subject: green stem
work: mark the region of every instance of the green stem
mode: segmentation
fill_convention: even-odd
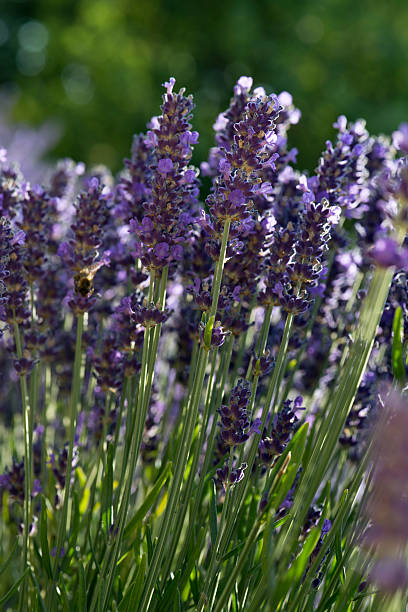
[[[226,608],[224,607],[232,590],[234,584],[248,558],[249,552],[255,541],[260,527],[260,519],[258,519],[253,526],[246,540],[245,545],[242,550],[237,561],[234,566],[221,594],[216,600],[216,605],[213,612],[221,612]]]
[[[224,533],[226,518],[229,514],[230,506],[230,502],[231,484],[229,479],[232,470],[233,454],[233,450],[230,446],[230,450],[228,464],[228,478],[224,501],[223,505],[215,543],[211,550],[209,567],[208,567],[206,580],[203,589],[204,596],[201,603],[201,610],[203,601],[208,601],[210,604],[210,609],[212,609],[212,602],[216,589],[213,590],[211,598],[210,596],[211,586],[215,576],[217,563],[219,560],[220,544],[223,533]]]
[[[197,452],[194,454],[188,477],[184,489],[178,515],[178,520],[176,525],[174,531],[169,534],[168,541],[168,548],[167,561],[163,571],[166,576],[170,570],[175,554],[175,550],[177,546],[187,510],[191,497],[192,488],[197,471],[198,463],[200,455],[200,449],[204,446],[210,412],[212,393],[216,383],[215,371],[217,354],[214,350],[211,361],[211,369],[209,381],[214,381],[207,388],[207,392],[203,414],[200,434],[198,439]]]
[[[58,570],[60,559],[60,554],[66,537],[67,529],[68,508],[69,504],[72,473],[72,465],[74,444],[78,411],[78,406],[80,395],[81,373],[82,339],[84,319],[84,315],[80,313],[77,317],[77,326],[74,365],[73,377],[70,400],[70,412],[69,416],[70,422],[69,443],[68,450],[67,465],[65,477],[64,502],[57,537],[56,551],[54,565],[54,578],[51,593],[49,593],[50,604],[48,609],[53,609],[54,602],[56,581],[58,576]]]
[[[144,344],[136,407],[132,419],[132,429],[130,455],[124,494],[121,501],[118,515],[116,536],[106,551],[102,571],[102,575],[94,594],[90,610],[96,610],[100,596],[101,588],[103,581],[103,599],[100,603],[100,609],[104,610],[108,608],[110,596],[117,569],[117,560],[120,552],[128,509],[130,502],[131,489],[143,434],[143,430],[150,398],[157,352],[161,329],[161,325],[157,325],[154,329],[150,328],[145,328]],[[158,294],[158,305],[164,309],[168,270],[167,266],[162,273]],[[151,272],[148,301],[151,301],[154,295],[155,275]]]
[[[238,520],[242,506],[250,486],[252,470],[258,450],[261,435],[254,433],[252,437],[251,443],[246,462],[247,466],[244,478],[241,485],[235,488],[233,500],[233,509],[232,514],[235,518],[229,522],[225,531],[221,547],[221,553],[223,555],[229,543]],[[274,407],[273,400],[276,396],[283,373],[283,368],[285,361],[293,320],[293,315],[289,314],[286,320],[284,331],[275,366],[268,388],[267,396],[265,401],[261,418],[260,430],[262,431],[265,425],[270,407]]]
[[[211,461],[213,457],[213,449],[217,431],[217,419],[215,415],[215,408],[220,406],[225,389],[226,379],[231,360],[234,341],[234,337],[230,335],[225,344],[225,350],[222,354],[222,361],[219,369],[220,375],[217,379],[217,385],[214,393],[211,398],[210,414],[214,414],[213,420],[209,436],[207,440],[207,445],[200,477],[194,497],[194,503],[189,520],[189,524],[182,550],[179,557],[180,562],[185,559],[193,537],[199,510],[202,504],[202,498]],[[179,588],[183,588],[182,584]]]
[[[187,408],[186,420],[184,424],[178,451],[175,474],[169,490],[165,514],[161,524],[157,542],[148,571],[139,608],[143,612],[148,609],[153,595],[153,589],[159,575],[169,532],[173,531],[178,509],[184,475],[188,459],[194,429],[197,419],[202,390],[208,359],[208,348],[201,344],[199,352],[192,390]],[[212,291],[212,304],[207,321],[214,321],[216,315],[229,236],[230,220],[226,220],[223,231],[219,258],[215,270]]]
[[[32,486],[31,482],[32,466],[32,433],[30,425],[32,420],[30,406],[28,399],[27,384],[26,376],[20,376],[20,382],[22,405],[22,411],[24,435],[24,463],[25,467],[24,490],[24,528],[23,551],[23,572],[26,571],[29,565],[29,535],[31,516],[31,490]],[[21,359],[23,355],[23,351],[21,337],[19,327],[13,312],[13,320],[17,359]],[[21,587],[19,599],[19,610],[22,612],[26,604],[26,597],[28,582],[28,576],[26,576]]]
[[[229,233],[231,222],[229,219],[227,219],[224,226],[222,238],[220,251],[220,255],[215,270],[213,283],[212,290],[212,304],[210,312],[210,317],[213,316],[215,317],[217,310],[218,306],[218,302],[221,286],[223,272],[225,261],[226,252],[228,243]]]

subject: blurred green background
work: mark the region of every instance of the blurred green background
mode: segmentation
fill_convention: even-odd
[[[327,138],[333,135],[331,125],[340,113],[351,119],[366,117],[370,132],[391,132],[402,121],[408,119],[408,0],[230,0],[201,2],[189,0],[2,0],[0,16],[0,89],[14,94],[13,120],[38,125],[51,118],[62,122],[62,136],[51,156],[67,156],[90,163],[106,163],[117,171],[130,148],[132,133],[143,130],[151,115],[158,114],[163,81],[172,75],[195,96],[196,108],[194,126],[200,133],[200,143],[195,155],[197,161],[206,157],[208,148],[213,144],[212,124],[217,114],[227,106],[234,83],[241,74],[253,76],[255,85],[264,85],[268,91],[290,91],[302,113],[302,121],[291,130],[290,145],[299,147],[299,166],[313,168]]]

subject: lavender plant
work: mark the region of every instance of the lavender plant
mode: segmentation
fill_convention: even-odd
[[[215,121],[215,145],[200,170],[212,183],[206,196],[192,154],[199,135],[193,129],[193,97],[175,89],[174,77],[165,84],[161,112],[148,123],[146,134],[137,134],[122,172],[114,179],[108,170],[61,160],[44,185],[29,184],[3,148],[0,157],[0,299],[2,388],[0,392],[0,565],[2,610],[161,611],[175,610],[248,611],[402,610],[408,606],[407,534],[403,519],[407,504],[406,455],[407,294],[408,128],[404,123],[390,138],[370,136],[362,119],[352,124],[341,116],[334,125],[338,136],[327,143],[312,175],[296,169],[296,151],[288,148],[288,131],[301,117],[289,93],[267,94],[262,87],[252,90],[252,78],[239,78],[229,106]]]

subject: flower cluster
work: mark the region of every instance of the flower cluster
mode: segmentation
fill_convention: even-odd
[[[177,93],[173,92],[176,79],[170,78],[169,82],[164,84],[166,91],[161,109],[162,114],[152,119],[143,147],[137,142],[138,153],[130,167],[136,179],[137,189],[143,192],[142,198],[145,198],[139,212],[139,216],[130,219],[130,231],[138,237],[134,252],[146,268],[153,270],[160,270],[173,261],[181,261],[183,254],[183,247],[187,240],[193,218],[194,208],[198,192],[195,168],[189,166],[193,147],[198,141],[198,133],[191,130],[190,118],[193,107],[192,96],[184,96],[184,88]],[[137,170],[137,158],[141,158],[141,164],[148,166],[148,172],[144,174],[141,184]],[[146,145],[151,151],[145,150]]]
[[[277,414],[273,420],[272,427],[270,435],[265,431],[259,443],[259,456],[264,465],[269,466],[281,455],[290,439],[295,431],[299,423],[299,419],[296,415],[297,412],[304,409],[302,396],[298,396],[293,400],[284,400],[283,407]]]
[[[90,167],[62,159],[44,185],[29,184],[0,150],[0,360],[3,382],[0,391],[0,455],[4,461],[0,482],[2,552],[9,554],[10,577],[3,573],[8,607],[32,609],[44,599],[47,609],[78,608],[84,600],[93,609],[121,609],[136,599],[140,609],[265,608],[299,610],[329,607],[339,592],[345,608],[383,606],[383,596],[372,591],[369,599],[357,596],[357,579],[363,587],[370,579],[387,592],[408,587],[408,568],[402,553],[408,544],[406,475],[408,288],[407,276],[408,180],[408,128],[404,123],[391,138],[369,136],[363,121],[337,120],[338,139],[327,144],[314,175],[296,168],[296,151],[289,146],[288,131],[301,117],[288,92],[268,95],[248,77],[239,78],[229,107],[215,121],[215,146],[201,169],[211,180],[201,214],[198,171],[190,162],[198,136],[192,125],[193,99],[168,80],[159,117],[152,118],[145,134],[134,135],[131,153],[117,176],[104,166]],[[356,544],[366,547],[360,575],[354,579]],[[378,393],[384,384],[403,392]],[[374,419],[381,419],[375,435]]]
[[[74,274],[74,292],[69,301],[70,307],[77,313],[86,312],[94,302],[92,298],[93,290],[93,280],[96,273],[99,268],[110,262],[106,255],[98,259],[99,254],[98,250],[102,243],[104,228],[108,220],[111,193],[95,178],[89,181],[88,190],[80,192],[75,208],[75,217],[71,228],[73,235],[69,240],[60,244],[58,253],[66,265],[70,267]]]
[[[22,230],[15,230],[8,219],[2,217],[0,220],[0,242],[1,246],[0,269],[0,319],[12,326],[14,321],[19,324],[24,324],[29,316],[26,302],[27,288],[27,282],[23,274],[25,235]]]
[[[258,431],[258,420],[250,427],[250,422],[247,410],[251,395],[250,383],[242,378],[232,390],[228,405],[222,405],[218,411],[221,418],[220,424],[221,428],[220,437],[225,445],[232,447],[246,442],[253,431]]]
[[[230,149],[223,151],[223,156],[219,164],[219,174],[214,181],[214,192],[208,196],[206,202],[212,215],[217,221],[222,223],[226,220],[243,222],[248,219],[255,195],[270,191],[270,185],[259,182],[258,177],[260,170],[274,161],[274,156],[268,148],[268,142],[274,135],[275,122],[281,109],[277,97],[273,94],[269,96],[255,94],[247,103],[241,120],[234,125],[234,135]]]

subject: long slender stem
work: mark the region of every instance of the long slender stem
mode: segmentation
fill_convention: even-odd
[[[166,509],[159,533],[157,542],[149,568],[139,608],[143,612],[148,609],[153,595],[153,587],[158,577],[166,544],[166,538],[171,532],[176,519],[182,484],[191,444],[192,436],[197,419],[202,390],[208,359],[208,347],[201,345],[198,357],[193,386],[187,411],[187,418],[182,432],[176,464],[176,471],[170,487]],[[215,270],[212,291],[212,303],[208,320],[214,322],[217,310],[220,291],[231,222],[227,220],[224,225],[219,258]]]
[[[243,501],[246,497],[251,481],[250,477],[256,456],[260,439],[260,435],[255,433],[252,438],[246,462],[247,466],[244,478],[240,486],[235,488],[233,500],[232,499],[234,520],[231,520],[224,532],[220,548],[222,554],[224,554],[236,525],[242,506]],[[274,407],[272,401],[276,394],[280,383],[287,350],[293,321],[293,315],[288,315],[286,321],[282,339],[274,370],[268,388],[267,395],[263,409],[260,428],[261,432],[265,425],[270,406]]]
[[[24,460],[25,470],[24,487],[24,518],[23,561],[23,572],[25,572],[29,563],[29,536],[31,516],[31,491],[32,485],[31,481],[32,467],[32,446],[31,415],[30,405],[28,399],[26,375],[22,375],[20,379],[24,436],[24,451],[25,455]],[[21,337],[19,327],[14,315],[14,333],[17,357],[21,359],[23,355]],[[27,582],[27,575],[21,586],[19,601],[19,611],[24,610],[26,602]]]
[[[74,368],[70,400],[70,414],[69,412],[70,424],[69,441],[66,471],[63,508],[58,530],[54,568],[54,578],[51,593],[49,593],[50,603],[50,608],[52,610],[55,593],[55,587],[58,574],[58,569],[61,551],[66,537],[69,500],[72,474],[72,463],[78,411],[78,406],[80,394],[81,372],[82,342],[82,338],[84,322],[84,315],[80,313],[77,317],[76,344],[75,349]]]
[[[161,329],[161,325],[157,325],[154,329],[146,327],[144,341],[144,346],[137,398],[137,404],[132,421],[132,427],[131,444],[127,475],[124,493],[122,498],[116,523],[116,536],[114,541],[107,549],[105,554],[102,572],[103,579],[107,575],[103,590],[103,600],[100,605],[102,610],[106,610],[109,604],[110,595],[116,573],[116,566],[121,546],[127,513],[129,506],[132,483],[143,434],[143,429],[150,398],[154,372]],[[168,270],[167,266],[163,271],[157,294],[159,306],[164,309]],[[90,610],[95,610],[100,597],[101,581],[95,591]],[[148,301],[154,296],[155,278],[152,272],[150,280]]]
[[[207,388],[207,395],[205,401],[200,433],[198,441],[197,451],[194,455],[193,460],[183,493],[178,514],[178,520],[173,532],[169,534],[168,541],[168,548],[167,561],[164,570],[165,576],[170,570],[171,564],[173,560],[175,551],[183,525],[189,501],[191,497],[191,493],[200,455],[200,450],[203,446],[205,439],[210,412],[212,391],[215,386],[215,372],[217,353],[214,351],[211,361],[211,370],[209,380],[214,381]]]
[[[184,541],[184,545],[179,557],[180,560],[184,560],[194,534],[195,522],[197,518],[197,514],[201,506],[202,498],[206,481],[206,476],[208,472],[213,455],[213,448],[217,430],[217,420],[214,415],[212,426],[207,441],[207,445],[204,459],[201,471],[201,476],[198,482],[194,497],[194,504],[190,516],[188,529]],[[210,414],[214,414],[214,408],[219,406],[224,392],[227,374],[229,369],[232,353],[234,341],[234,337],[230,335],[225,344],[225,350],[222,355],[222,364],[219,371],[220,375],[215,389],[215,393],[211,396]]]

